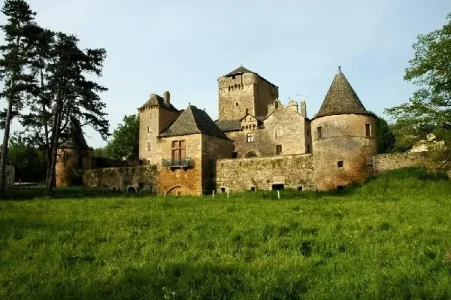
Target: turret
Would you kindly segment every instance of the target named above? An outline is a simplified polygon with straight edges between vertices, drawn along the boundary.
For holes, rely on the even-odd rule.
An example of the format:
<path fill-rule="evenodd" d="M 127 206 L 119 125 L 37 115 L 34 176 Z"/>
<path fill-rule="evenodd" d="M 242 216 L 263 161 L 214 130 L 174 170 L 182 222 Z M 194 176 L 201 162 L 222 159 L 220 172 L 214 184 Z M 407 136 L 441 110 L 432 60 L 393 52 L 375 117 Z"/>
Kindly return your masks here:
<path fill-rule="evenodd" d="M 318 190 L 327 190 L 344 187 L 353 182 L 362 182 L 372 171 L 371 157 L 376 154 L 376 117 L 371 113 L 367 111 L 343 73 L 340 67 L 327 93 L 319 111 L 312 120 L 311 125 L 313 136 L 314 181 Z"/>

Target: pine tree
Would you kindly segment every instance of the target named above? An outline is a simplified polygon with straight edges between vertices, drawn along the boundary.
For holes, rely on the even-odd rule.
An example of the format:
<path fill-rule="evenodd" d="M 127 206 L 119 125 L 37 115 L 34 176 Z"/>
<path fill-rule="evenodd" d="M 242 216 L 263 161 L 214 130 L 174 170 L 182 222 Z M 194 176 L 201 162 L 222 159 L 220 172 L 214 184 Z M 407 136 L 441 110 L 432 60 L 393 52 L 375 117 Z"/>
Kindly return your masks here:
<path fill-rule="evenodd" d="M 2 112 L 2 126 L 4 129 L 4 135 L 0 163 L 0 192 L 5 192 L 6 176 L 6 166 L 10 133 L 10 126 L 12 118 L 19 113 L 23 106 L 23 101 L 27 93 L 31 93 L 34 79 L 32 75 L 27 73 L 27 67 L 29 60 L 29 51 L 31 42 L 28 34 L 30 26 L 34 26 L 34 18 L 35 14 L 24 0 L 6 0 L 2 9 L 3 14 L 8 17 L 7 24 L 0 26 L 5 35 L 5 44 L 0 47 L 0 52 L 3 56 L 0 60 L 0 78 L 2 79 L 4 86 L 0 94 L 7 102 L 7 107 L 6 112 Z"/>

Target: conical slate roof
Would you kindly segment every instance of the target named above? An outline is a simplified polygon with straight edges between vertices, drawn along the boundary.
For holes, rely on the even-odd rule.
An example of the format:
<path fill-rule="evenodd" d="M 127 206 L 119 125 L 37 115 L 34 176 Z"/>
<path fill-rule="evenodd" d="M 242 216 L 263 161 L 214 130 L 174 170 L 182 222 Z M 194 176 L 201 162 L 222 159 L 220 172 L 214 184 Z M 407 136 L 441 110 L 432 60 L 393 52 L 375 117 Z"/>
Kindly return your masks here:
<path fill-rule="evenodd" d="M 315 118 L 332 115 L 347 114 L 372 114 L 367 111 L 343 73 L 342 74 L 340 66 L 327 93 L 318 113 L 313 117 Z"/>
<path fill-rule="evenodd" d="M 62 144 L 58 147 L 61 148 L 76 148 L 81 150 L 90 149 L 84 137 L 84 135 L 82 129 L 78 120 L 72 117 L 65 132 L 61 134 L 61 136 Z"/>
<path fill-rule="evenodd" d="M 194 106 L 190 105 L 188 107 L 166 131 L 160 135 L 161 137 L 180 136 L 192 134 L 197 134 L 202 133 L 208 135 L 213 136 L 224 139 L 228 139 L 225 135 L 214 122 L 205 111 L 201 110 Z"/>

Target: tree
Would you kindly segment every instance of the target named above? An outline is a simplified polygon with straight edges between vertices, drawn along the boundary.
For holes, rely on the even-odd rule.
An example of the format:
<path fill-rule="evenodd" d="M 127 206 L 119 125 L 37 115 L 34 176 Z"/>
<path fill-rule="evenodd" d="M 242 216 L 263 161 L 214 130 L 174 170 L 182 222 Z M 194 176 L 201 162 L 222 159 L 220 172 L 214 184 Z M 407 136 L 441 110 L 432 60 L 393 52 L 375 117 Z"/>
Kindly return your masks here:
<path fill-rule="evenodd" d="M 19 140 L 13 141 L 12 139 L 9 151 L 9 157 L 11 161 L 18 169 L 20 173 L 21 180 L 27 182 L 35 182 L 44 180 L 43 172 L 45 167 L 44 156 L 42 151 L 34 147 L 28 146 Z"/>
<path fill-rule="evenodd" d="M 46 183 L 47 191 L 52 192 L 55 182 L 55 169 L 58 147 L 68 138 L 66 129 L 72 120 L 77 120 L 81 127 L 90 126 L 99 132 L 105 140 L 109 135 L 109 122 L 105 119 L 106 113 L 104 112 L 105 104 L 101 99 L 99 94 L 108 89 L 87 78 L 92 78 L 96 76 L 101 76 L 103 64 L 106 54 L 105 49 L 89 49 L 83 50 L 78 47 L 79 40 L 75 36 L 62 33 L 54 33 L 34 26 L 35 44 L 33 50 L 33 60 L 32 69 L 37 83 L 35 87 L 37 91 L 34 97 L 27 102 L 31 112 L 21 117 L 21 125 L 25 128 L 20 134 L 31 143 L 45 149 L 47 154 Z"/>
<path fill-rule="evenodd" d="M 119 124 L 117 129 L 114 132 L 112 136 L 112 140 L 108 143 L 104 150 L 104 155 L 108 158 L 115 159 L 119 160 L 132 154 L 138 156 L 139 148 L 139 120 L 137 115 L 131 115 L 129 116 L 125 115 L 123 119 L 123 124 Z"/>
<path fill-rule="evenodd" d="M 3 14 L 8 17 L 7 24 L 0 26 L 0 28 L 4 31 L 6 44 L 0 46 L 0 51 L 3 57 L 0 60 L 0 77 L 3 81 L 4 86 L 0 96 L 6 99 L 7 103 L 6 112 L 1 113 L 3 121 L 1 125 L 4 129 L 4 135 L 0 163 L 0 193 L 5 192 L 6 174 L 6 164 L 10 135 L 10 126 L 12 118 L 19 113 L 23 106 L 23 100 L 27 93 L 30 93 L 32 89 L 33 77 L 25 72 L 29 59 L 29 48 L 30 42 L 28 34 L 30 26 L 34 25 L 34 19 L 35 13 L 31 11 L 28 4 L 22 0 L 6 0 L 2 9 Z"/>
<path fill-rule="evenodd" d="M 438 138 L 444 140 L 449 147 L 451 139 L 451 13 L 446 17 L 449 21 L 440 29 L 427 34 L 420 34 L 417 41 L 413 46 L 415 53 L 413 58 L 409 62 L 410 66 L 405 71 L 404 80 L 412 82 L 420 87 L 412 96 L 409 102 L 386 110 L 385 113 L 390 117 L 393 124 L 392 128 L 397 138 L 397 143 L 404 147 L 410 146 L 417 141 L 425 138 L 427 134 L 434 133 Z"/>
<path fill-rule="evenodd" d="M 377 147 L 377 153 L 385 153 L 393 151 L 395 147 L 395 137 L 392 132 L 387 122 L 387 121 L 382 118 L 378 117 L 377 119 L 377 123 L 376 127 L 377 129 L 376 133 Z"/>

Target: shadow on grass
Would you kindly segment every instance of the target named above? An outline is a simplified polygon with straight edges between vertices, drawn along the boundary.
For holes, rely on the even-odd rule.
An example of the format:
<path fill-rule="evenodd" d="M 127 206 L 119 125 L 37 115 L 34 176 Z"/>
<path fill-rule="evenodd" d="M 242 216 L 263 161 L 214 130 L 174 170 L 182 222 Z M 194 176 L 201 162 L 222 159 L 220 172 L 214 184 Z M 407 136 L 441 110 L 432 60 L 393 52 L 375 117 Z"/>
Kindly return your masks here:
<path fill-rule="evenodd" d="M 91 188 L 79 186 L 59 188 L 55 189 L 51 195 L 48 194 L 44 187 L 40 186 L 35 187 L 21 188 L 15 188 L 7 191 L 6 195 L 0 196 L 0 200 L 20 200 L 47 199 L 66 199 L 89 198 L 139 198 L 155 196 L 155 193 L 151 193 L 150 191 L 126 192 L 122 191 L 96 188 Z"/>

